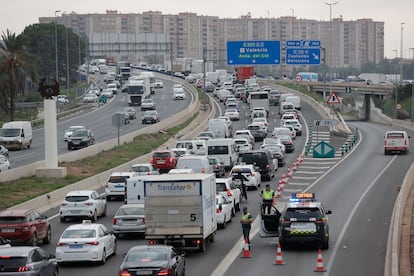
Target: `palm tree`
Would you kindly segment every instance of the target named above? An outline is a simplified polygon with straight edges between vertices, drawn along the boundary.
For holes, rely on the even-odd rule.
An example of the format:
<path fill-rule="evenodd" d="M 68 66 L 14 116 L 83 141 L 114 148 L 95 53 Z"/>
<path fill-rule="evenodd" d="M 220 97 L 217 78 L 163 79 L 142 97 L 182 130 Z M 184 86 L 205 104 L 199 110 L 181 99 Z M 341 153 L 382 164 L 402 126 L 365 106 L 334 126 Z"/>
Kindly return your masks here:
<path fill-rule="evenodd" d="M 16 96 L 24 94 L 24 90 L 26 77 L 29 77 L 34 83 L 36 80 L 35 65 L 34 58 L 26 52 L 23 37 L 21 36 L 17 36 L 8 30 L 1 35 L 0 52 L 1 59 L 0 62 L 0 79 L 5 81 L 1 83 L 0 107 L 6 112 L 10 114 L 10 120 L 14 121 L 14 104 Z"/>

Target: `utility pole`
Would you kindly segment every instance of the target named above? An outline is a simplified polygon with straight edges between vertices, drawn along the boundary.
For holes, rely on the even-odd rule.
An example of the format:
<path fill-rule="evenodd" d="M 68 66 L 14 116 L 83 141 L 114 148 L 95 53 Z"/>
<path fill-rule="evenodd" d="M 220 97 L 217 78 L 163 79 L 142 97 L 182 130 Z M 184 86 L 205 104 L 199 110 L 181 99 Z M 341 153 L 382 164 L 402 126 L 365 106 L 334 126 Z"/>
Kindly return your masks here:
<path fill-rule="evenodd" d="M 56 69 L 55 67 L 56 73 L 55 77 L 58 82 L 59 82 L 58 64 L 58 57 L 57 40 L 57 13 L 61 12 L 59 11 L 61 10 L 56 10 L 55 13 L 55 55 Z"/>
<path fill-rule="evenodd" d="M 337 4 L 341 1 L 336 1 L 338 2 L 333 2 L 329 3 L 327 2 L 323 2 L 327 5 L 329 5 L 330 11 L 330 20 L 329 27 L 330 25 L 329 36 L 330 43 L 329 48 L 329 73 L 330 91 L 330 96 L 332 93 L 332 71 L 333 61 L 332 63 L 333 57 L 333 44 L 332 25 L 332 6 Z"/>
<path fill-rule="evenodd" d="M 401 23 L 401 33 L 400 50 L 400 78 L 399 83 L 402 84 L 403 82 L 403 33 L 404 27 L 403 27 L 405 23 Z"/>

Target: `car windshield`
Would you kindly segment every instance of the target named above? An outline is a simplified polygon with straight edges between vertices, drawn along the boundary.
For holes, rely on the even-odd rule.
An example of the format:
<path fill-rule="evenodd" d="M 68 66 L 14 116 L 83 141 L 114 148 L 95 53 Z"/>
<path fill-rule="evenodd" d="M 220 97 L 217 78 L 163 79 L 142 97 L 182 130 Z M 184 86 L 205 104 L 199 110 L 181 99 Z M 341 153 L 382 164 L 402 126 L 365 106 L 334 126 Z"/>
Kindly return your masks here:
<path fill-rule="evenodd" d="M 4 256 L 0 255 L 0 266 L 2 269 L 2 273 L 3 271 L 6 272 L 8 274 L 7 272 L 17 272 L 17 270 L 21 268 L 26 266 L 27 262 L 27 257 L 15 256 L 9 256 L 9 255 L 2 257 Z M 21 273 L 17 273 L 15 274 L 19 274 Z"/>
<path fill-rule="evenodd" d="M 146 99 L 142 102 L 145 103 L 152 103 L 154 102 L 150 99 Z"/>
<path fill-rule="evenodd" d="M 63 235 L 62 233 L 62 238 L 92 238 L 96 236 L 96 231 L 93 229 L 72 229 L 74 230 L 69 229 L 69 230 L 64 231 Z"/>
<path fill-rule="evenodd" d="M 285 219 L 286 220 L 288 220 L 292 218 L 301 219 L 306 219 L 311 218 L 322 219 L 323 216 L 318 208 L 289 208 L 286 210 Z"/>
<path fill-rule="evenodd" d="M 152 250 L 133 251 L 127 254 L 126 259 L 127 262 L 148 262 L 159 261 L 163 261 L 167 260 L 167 254 L 166 250 L 160 250 L 150 249 Z"/>
<path fill-rule="evenodd" d="M 20 129 L 12 129 L 2 128 L 1 131 L 1 136 L 4 137 L 15 137 L 20 136 Z"/>
<path fill-rule="evenodd" d="M 87 137 L 88 135 L 87 131 L 85 130 L 76 130 L 78 131 L 74 131 L 71 137 L 73 138 L 74 137 Z"/>
<path fill-rule="evenodd" d="M 215 165 L 219 162 L 216 161 L 218 160 L 214 158 L 209 158 L 209 164 L 211 165 Z"/>
<path fill-rule="evenodd" d="M 21 217 L 11 216 L 9 217 L 0 217 L 0 224 L 10 224 L 21 223 L 26 222 L 26 218 L 25 217 Z"/>
<path fill-rule="evenodd" d="M 144 215 L 144 208 L 140 207 L 122 207 L 124 208 L 120 208 L 117 214 L 118 216 L 123 215 Z"/>
<path fill-rule="evenodd" d="M 110 176 L 108 182 L 113 183 L 125 183 L 126 181 L 129 177 L 130 176 Z"/>
<path fill-rule="evenodd" d="M 246 173 L 250 174 L 251 173 L 251 169 L 249 168 L 233 168 L 231 172 L 231 174 L 235 174 L 240 172 L 241 173 Z"/>
<path fill-rule="evenodd" d="M 147 166 L 133 166 L 131 169 L 131 171 L 136 172 L 149 172 L 150 170 L 151 169 Z"/>
<path fill-rule="evenodd" d="M 169 158 L 171 155 L 171 153 L 169 152 L 156 152 L 153 154 L 153 158 Z"/>
<path fill-rule="evenodd" d="M 155 116 L 156 115 L 156 111 L 146 111 L 144 114 L 144 116 Z"/>
<path fill-rule="evenodd" d="M 81 202 L 85 201 L 89 199 L 89 196 L 85 195 L 86 196 L 66 196 L 65 199 L 66 201 L 71 202 Z"/>

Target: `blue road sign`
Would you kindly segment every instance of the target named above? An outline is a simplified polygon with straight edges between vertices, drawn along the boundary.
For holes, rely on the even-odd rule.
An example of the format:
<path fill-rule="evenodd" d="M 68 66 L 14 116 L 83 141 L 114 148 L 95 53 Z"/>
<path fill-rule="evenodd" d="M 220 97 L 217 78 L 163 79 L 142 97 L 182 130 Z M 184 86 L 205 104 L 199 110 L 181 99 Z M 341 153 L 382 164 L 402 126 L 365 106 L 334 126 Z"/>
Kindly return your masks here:
<path fill-rule="evenodd" d="M 286 42 L 286 48 L 293 47 L 293 48 L 300 47 L 313 48 L 311 47 L 318 48 L 321 46 L 320 40 L 289 40 L 287 41 Z"/>
<path fill-rule="evenodd" d="M 317 65 L 321 63 L 321 52 L 320 48 L 286 48 L 286 64 L 301 65 Z"/>
<path fill-rule="evenodd" d="M 267 41 L 227 41 L 227 65 L 273 65 L 281 63 L 281 50 L 280 41 L 272 40 Z"/>

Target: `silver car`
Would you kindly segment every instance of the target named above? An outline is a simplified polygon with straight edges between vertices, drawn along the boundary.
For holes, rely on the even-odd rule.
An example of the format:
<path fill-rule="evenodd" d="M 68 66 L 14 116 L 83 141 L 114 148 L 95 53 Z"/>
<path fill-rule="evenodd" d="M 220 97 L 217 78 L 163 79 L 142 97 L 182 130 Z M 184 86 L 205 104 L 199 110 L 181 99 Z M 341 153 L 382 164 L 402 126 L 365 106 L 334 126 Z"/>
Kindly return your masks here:
<path fill-rule="evenodd" d="M 113 229 L 114 233 L 117 238 L 122 234 L 135 233 L 144 234 L 145 232 L 144 204 L 124 204 L 119 208 L 114 217 L 113 222 Z"/>

